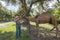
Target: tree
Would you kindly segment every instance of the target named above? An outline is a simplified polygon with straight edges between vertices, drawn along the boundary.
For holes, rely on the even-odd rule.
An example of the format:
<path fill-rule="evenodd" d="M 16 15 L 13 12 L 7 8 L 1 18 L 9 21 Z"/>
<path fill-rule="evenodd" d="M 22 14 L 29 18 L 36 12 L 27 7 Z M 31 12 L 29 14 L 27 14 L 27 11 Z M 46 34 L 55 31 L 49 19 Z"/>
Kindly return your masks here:
<path fill-rule="evenodd" d="M 0 2 L 0 20 L 2 21 L 6 21 L 7 19 L 11 19 L 11 12 L 3 6 L 2 5 Z"/>

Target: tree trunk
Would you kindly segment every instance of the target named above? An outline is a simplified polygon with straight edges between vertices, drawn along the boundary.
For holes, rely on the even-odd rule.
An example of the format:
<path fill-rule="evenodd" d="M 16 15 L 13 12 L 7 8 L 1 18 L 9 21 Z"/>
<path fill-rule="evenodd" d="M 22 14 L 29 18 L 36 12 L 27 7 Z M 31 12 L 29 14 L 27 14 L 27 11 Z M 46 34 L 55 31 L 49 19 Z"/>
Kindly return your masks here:
<path fill-rule="evenodd" d="M 22 0 L 22 11 L 25 16 L 27 12 L 26 7 L 26 0 Z"/>

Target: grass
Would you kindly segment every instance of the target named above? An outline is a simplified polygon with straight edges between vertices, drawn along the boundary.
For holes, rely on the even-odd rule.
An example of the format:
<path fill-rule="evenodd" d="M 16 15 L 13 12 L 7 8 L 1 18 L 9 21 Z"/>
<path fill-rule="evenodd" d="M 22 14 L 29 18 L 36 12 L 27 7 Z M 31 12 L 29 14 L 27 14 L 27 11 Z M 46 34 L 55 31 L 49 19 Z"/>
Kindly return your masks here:
<path fill-rule="evenodd" d="M 16 36 L 15 33 L 16 31 L 15 24 L 16 23 L 12 22 L 10 23 L 4 27 L 0 27 L 0 40 L 16 40 Z M 21 33 L 22 31 L 20 40 L 31 40 L 31 38 L 27 32 L 25 31 L 27 30 L 22 30 Z"/>
<path fill-rule="evenodd" d="M 15 23 L 14 22 L 10 22 L 10 23 L 4 26 L 5 27 L 0 27 L 0 40 L 16 40 L 16 38 L 15 31 L 16 33 Z M 40 30 L 40 34 L 44 36 L 45 34 L 45 37 L 49 37 L 51 35 L 51 36 L 55 33 L 51 33 L 54 31 L 50 32 L 49 30 L 54 26 L 50 24 L 39 24 L 40 28 L 41 26 Z M 18 39 L 20 40 L 31 40 L 31 38 L 27 32 L 27 31 L 22 29 L 21 33 L 22 31 L 21 36 L 22 37 Z M 29 23 L 32 25 L 37 25 L 35 23 L 31 22 Z M 34 30 L 35 27 L 32 26 L 31 28 Z M 59 27 L 60 29 L 60 24 L 58 25 Z M 41 29 L 42 29 L 42 30 L 41 31 Z M 47 33 L 47 31 L 48 31 L 48 32 Z M 59 35 L 60 35 L 60 34 L 59 33 Z M 49 39 L 50 39 L 51 38 L 49 38 Z M 53 38 L 52 37 L 52 39 L 53 39 Z"/>

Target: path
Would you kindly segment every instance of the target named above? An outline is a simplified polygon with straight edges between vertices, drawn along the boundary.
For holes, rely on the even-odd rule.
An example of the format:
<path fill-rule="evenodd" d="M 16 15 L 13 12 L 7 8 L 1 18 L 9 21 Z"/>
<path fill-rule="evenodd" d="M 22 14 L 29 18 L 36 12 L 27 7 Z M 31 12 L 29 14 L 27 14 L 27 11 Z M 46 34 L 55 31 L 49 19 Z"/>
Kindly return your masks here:
<path fill-rule="evenodd" d="M 11 22 L 6 22 L 4 23 L 0 23 L 0 27 L 4 27 Z"/>
<path fill-rule="evenodd" d="M 6 27 L 6 25 L 7 25 L 12 22 L 6 22 L 4 23 L 0 23 L 0 27 Z M 25 27 L 20 28 L 26 30 L 26 27 Z"/>

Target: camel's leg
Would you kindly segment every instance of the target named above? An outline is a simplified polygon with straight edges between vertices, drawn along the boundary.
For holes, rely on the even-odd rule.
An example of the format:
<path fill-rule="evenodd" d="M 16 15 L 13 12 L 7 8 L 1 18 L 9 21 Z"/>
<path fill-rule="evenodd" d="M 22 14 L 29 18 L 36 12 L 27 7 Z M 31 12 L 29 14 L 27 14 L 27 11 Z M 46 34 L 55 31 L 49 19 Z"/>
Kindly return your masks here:
<path fill-rule="evenodd" d="M 56 38 L 59 30 L 57 26 L 55 26 L 56 30 Z"/>
<path fill-rule="evenodd" d="M 54 30 L 55 27 L 56 29 L 56 38 L 59 30 L 56 23 L 56 25 L 55 25 L 54 26 L 50 31 Z"/>
<path fill-rule="evenodd" d="M 55 24 L 58 24 L 54 21 L 57 20 L 51 16 L 51 21 L 50 19 L 51 22 L 54 26 L 50 31 L 54 30 L 55 28 Z"/>
<path fill-rule="evenodd" d="M 56 29 L 56 38 L 58 33 L 59 30 L 57 24 L 58 26 L 56 18 L 54 22 L 54 26 Z"/>
<path fill-rule="evenodd" d="M 32 33 L 30 31 L 30 23 L 28 21 L 27 29 L 28 33 Z"/>
<path fill-rule="evenodd" d="M 28 27 L 26 28 L 28 28 L 28 32 L 31 33 L 30 27 L 30 23 L 28 23 Z"/>
<path fill-rule="evenodd" d="M 37 39 L 39 36 L 39 25 L 40 24 L 36 23 L 36 35 Z"/>
<path fill-rule="evenodd" d="M 54 30 L 55 27 L 56 29 L 56 38 L 59 30 L 57 26 L 58 25 L 57 22 L 56 18 L 53 16 L 51 16 L 51 21 L 54 26 L 50 31 Z"/>
<path fill-rule="evenodd" d="M 50 31 L 54 30 L 55 27 L 56 29 L 56 38 L 59 30 L 57 26 L 55 25 Z"/>

